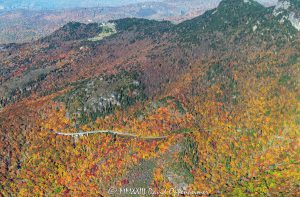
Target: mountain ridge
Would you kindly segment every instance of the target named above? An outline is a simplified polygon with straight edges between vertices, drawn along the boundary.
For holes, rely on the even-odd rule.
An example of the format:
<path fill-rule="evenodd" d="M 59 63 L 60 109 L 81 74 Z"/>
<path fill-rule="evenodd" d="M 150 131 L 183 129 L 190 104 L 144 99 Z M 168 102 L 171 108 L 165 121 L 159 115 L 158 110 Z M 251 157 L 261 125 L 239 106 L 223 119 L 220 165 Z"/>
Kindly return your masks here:
<path fill-rule="evenodd" d="M 80 8 L 59 10 L 52 10 L 34 11 L 25 9 L 13 11 L 0 10 L 0 43 L 19 43 L 30 42 L 46 36 L 50 34 L 70 21 L 76 21 L 84 23 L 100 22 L 106 22 L 110 20 L 130 17 L 134 17 L 161 20 L 169 20 L 175 23 L 181 22 L 185 20 L 190 19 L 201 14 L 205 11 L 213 8 L 217 6 L 220 0 L 208 1 L 210 2 L 204 1 L 164 1 L 148 2 L 117 7 Z M 262 1 L 266 6 L 270 6 L 275 3 L 266 4 L 266 1 Z"/>
<path fill-rule="evenodd" d="M 174 25 L 167 21 L 160 22 L 152 20 L 130 18 L 110 21 L 111 24 L 116 24 L 116 31 L 112 39 L 125 35 L 130 31 L 133 37 L 130 43 L 149 38 L 158 44 L 162 41 L 158 38 L 163 35 L 170 37 L 165 40 L 171 44 L 175 39 L 180 42 L 172 47 L 177 48 L 182 47 L 188 50 L 187 46 L 191 43 L 198 47 L 203 47 L 203 51 L 206 47 L 212 48 L 220 53 L 230 50 L 244 48 L 243 42 L 252 42 L 252 45 L 256 46 L 265 44 L 266 48 L 274 47 L 274 40 L 279 44 L 275 47 L 282 47 L 289 41 L 297 38 L 298 33 L 288 22 L 282 23 L 273 18 L 272 12 L 273 8 L 266 8 L 259 4 L 253 1 L 248 2 L 238 1 L 224 0 L 218 8 L 208 11 L 202 15 L 191 20 Z M 102 32 L 102 27 L 95 23 L 91 24 L 84 24 L 76 22 L 71 22 L 64 26 L 48 37 L 41 39 L 41 44 L 46 41 L 50 45 L 62 43 L 66 41 L 77 41 L 75 45 L 84 45 L 80 48 L 85 49 L 84 42 L 87 42 L 87 46 L 91 46 L 100 42 L 93 42 L 87 40 L 97 36 Z M 100 41 L 101 42 L 110 43 L 110 37 Z M 246 9 L 246 12 L 240 12 L 240 8 Z M 272 44 L 268 46 L 270 40 Z M 248 12 L 252 13 L 248 16 Z M 193 54 L 198 56 L 199 54 Z"/>
<path fill-rule="evenodd" d="M 204 191 L 206 195 L 259 196 L 297 195 L 299 171 L 297 167 L 299 126 L 299 91 L 300 33 L 289 20 L 281 21 L 281 15 L 274 16 L 275 7 L 266 8 L 252 1 L 242 1 L 224 0 L 219 7 L 191 20 L 178 24 L 163 21 L 129 18 L 100 23 L 85 24 L 73 22 L 67 24 L 48 37 L 29 43 L 4 45 L 0 51 L 0 195 L 8 196 L 12 195 L 95 196 L 110 196 L 111 188 L 151 188 L 156 191 L 168 191 L 172 188 L 183 192 Z M 88 135 L 97 132 L 105 134 Z"/>

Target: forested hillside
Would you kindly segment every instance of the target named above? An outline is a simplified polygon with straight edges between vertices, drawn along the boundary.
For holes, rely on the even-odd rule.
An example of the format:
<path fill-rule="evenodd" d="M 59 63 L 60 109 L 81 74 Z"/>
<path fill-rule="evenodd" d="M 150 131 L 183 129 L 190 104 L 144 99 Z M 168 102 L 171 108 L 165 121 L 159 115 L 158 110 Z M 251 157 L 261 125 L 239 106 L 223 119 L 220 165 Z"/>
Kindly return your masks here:
<path fill-rule="evenodd" d="M 30 43 L 3 45 L 0 50 L 0 194 L 4 196 L 109 196 L 112 188 L 150 188 L 158 192 L 172 189 L 193 192 L 202 191 L 206 195 L 223 196 L 299 196 L 299 166 L 300 96 L 299 92 L 300 60 L 299 6 L 297 1 L 280 1 L 279 5 L 267 8 L 252 0 L 223 0 L 218 7 L 192 19 L 176 25 L 170 22 L 130 18 L 115 20 L 100 24 L 69 23 L 48 36 Z M 100 131 L 94 134 L 81 135 L 91 131 Z"/>

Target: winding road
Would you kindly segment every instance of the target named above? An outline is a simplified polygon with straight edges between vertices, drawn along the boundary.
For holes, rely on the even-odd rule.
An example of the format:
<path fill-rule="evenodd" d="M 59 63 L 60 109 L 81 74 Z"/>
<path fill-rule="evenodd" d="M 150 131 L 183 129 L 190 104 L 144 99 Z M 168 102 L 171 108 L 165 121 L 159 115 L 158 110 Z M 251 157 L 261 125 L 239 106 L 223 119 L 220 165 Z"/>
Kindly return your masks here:
<path fill-rule="evenodd" d="M 52 131 L 57 135 L 67 136 L 76 137 L 87 136 L 91 134 L 95 134 L 102 133 L 111 134 L 121 136 L 135 138 L 143 139 L 148 140 L 154 140 L 165 139 L 169 136 L 165 136 L 153 137 L 154 136 L 145 137 L 129 133 L 115 131 L 107 130 L 98 130 L 94 131 L 81 132 L 73 133 L 68 133 L 58 132 Z"/>

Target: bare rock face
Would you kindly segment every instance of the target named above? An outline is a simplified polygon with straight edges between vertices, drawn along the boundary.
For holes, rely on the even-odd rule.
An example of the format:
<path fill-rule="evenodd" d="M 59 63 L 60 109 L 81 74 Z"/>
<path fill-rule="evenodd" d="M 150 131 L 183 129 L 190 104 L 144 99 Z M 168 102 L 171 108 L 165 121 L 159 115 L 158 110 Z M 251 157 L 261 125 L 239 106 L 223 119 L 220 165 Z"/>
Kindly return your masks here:
<path fill-rule="evenodd" d="M 280 16 L 282 17 L 281 20 L 283 22 L 287 20 L 293 25 L 293 27 L 300 31 L 300 2 L 296 0 L 280 0 L 274 9 L 273 13 L 275 17 L 276 16 Z"/>

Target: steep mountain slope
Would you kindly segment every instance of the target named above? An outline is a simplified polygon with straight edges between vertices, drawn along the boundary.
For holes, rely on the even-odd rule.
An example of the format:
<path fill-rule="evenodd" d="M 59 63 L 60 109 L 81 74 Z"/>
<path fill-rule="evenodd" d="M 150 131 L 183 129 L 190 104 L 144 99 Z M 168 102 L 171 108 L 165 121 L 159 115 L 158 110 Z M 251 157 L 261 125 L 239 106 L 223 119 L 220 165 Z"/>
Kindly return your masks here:
<path fill-rule="evenodd" d="M 217 8 L 191 20 L 176 25 L 169 22 L 129 18 L 110 21 L 104 24 L 68 23 L 50 36 L 31 43 L 4 45 L 0 51 L 0 166 L 1 194 L 26 196 L 31 194 L 42 195 L 88 196 L 97 195 L 109 196 L 112 188 L 151 188 L 152 192 L 170 191 L 187 192 L 192 196 L 196 192 L 213 195 L 248 196 L 264 196 L 297 195 L 299 178 L 298 162 L 299 144 L 299 93 L 300 33 L 290 20 L 280 20 L 290 12 L 297 13 L 298 7 L 294 6 L 277 15 L 278 7 L 266 8 L 254 1 L 234 0 L 223 0 Z M 110 130 L 145 137 L 158 137 L 154 140 L 106 134 L 71 137 L 62 136 L 57 133 L 71 133 Z"/>
<path fill-rule="evenodd" d="M 184 22 L 179 25 L 179 29 L 180 33 L 184 39 L 190 42 L 198 42 L 204 39 L 214 40 L 211 44 L 215 44 L 220 43 L 216 46 L 225 46 L 232 43 L 235 48 L 245 42 L 252 42 L 258 44 L 260 47 L 270 42 L 272 43 L 276 42 L 280 45 L 289 40 L 293 39 L 297 32 L 296 30 L 289 21 L 280 22 L 278 19 L 273 16 L 273 8 L 266 8 L 254 1 L 237 1 L 225 0 L 220 3 L 218 8 L 207 12 L 203 15 L 189 21 Z M 229 39 L 231 43 L 227 43 Z"/>

